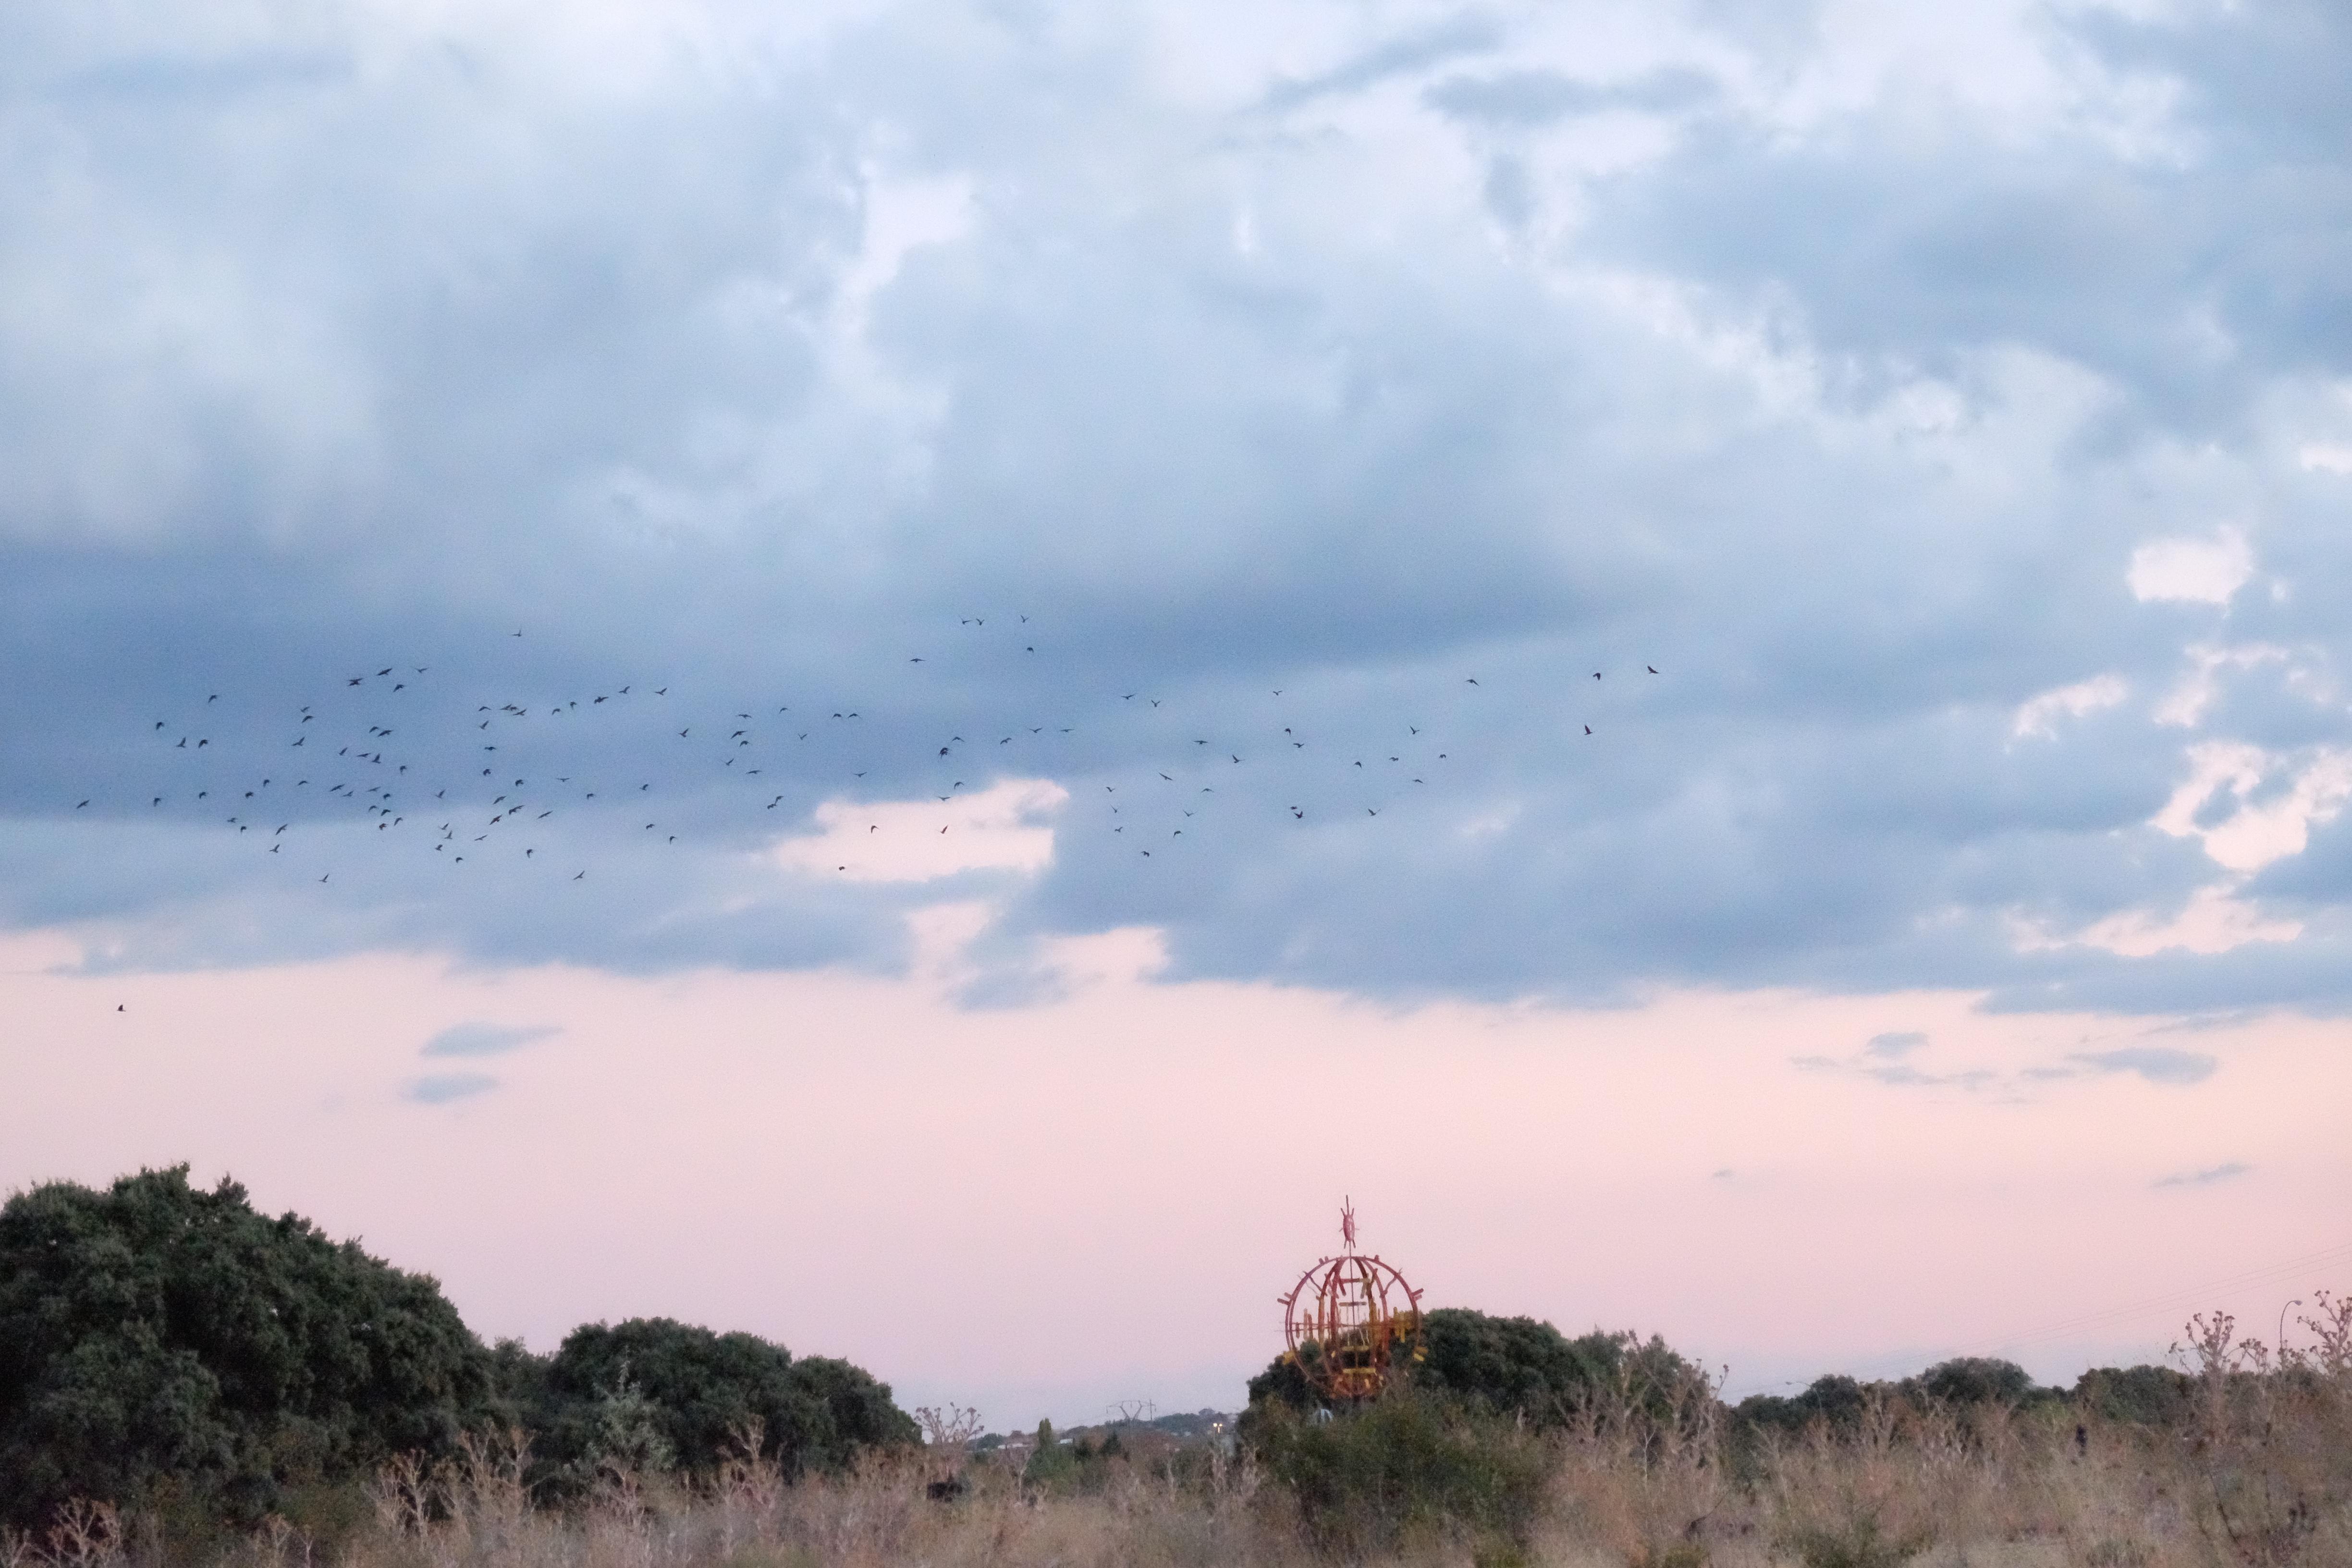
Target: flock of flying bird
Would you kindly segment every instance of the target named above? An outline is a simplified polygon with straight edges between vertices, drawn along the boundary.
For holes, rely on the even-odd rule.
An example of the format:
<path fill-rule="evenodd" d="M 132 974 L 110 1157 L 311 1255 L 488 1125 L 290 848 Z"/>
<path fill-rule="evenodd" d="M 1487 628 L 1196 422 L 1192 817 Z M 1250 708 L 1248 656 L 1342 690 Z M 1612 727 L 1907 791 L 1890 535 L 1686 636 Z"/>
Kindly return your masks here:
<path fill-rule="evenodd" d="M 626 681 L 570 696 L 456 701 L 451 681 L 430 663 L 372 663 L 271 720 L 226 693 L 207 692 L 193 712 L 152 720 L 147 738 L 163 755 L 144 804 L 147 812 L 217 816 L 225 833 L 331 882 L 335 866 L 288 852 L 320 825 L 358 822 L 371 838 L 413 845 L 455 868 L 499 858 L 584 882 L 589 846 L 571 826 L 582 820 L 646 844 L 670 845 L 704 828 L 782 839 L 791 830 L 765 814 L 833 796 L 891 798 L 918 773 L 933 774 L 929 795 L 944 807 L 1005 778 L 1090 773 L 1094 825 L 1146 861 L 1199 842 L 1227 798 L 1265 795 L 1233 789 L 1234 769 L 1276 767 L 1287 786 L 1274 795 L 1295 824 L 1332 809 L 1376 819 L 1399 794 L 1425 787 L 1454 761 L 1436 725 L 1402 719 L 1370 745 L 1330 746 L 1310 731 L 1307 708 L 1272 689 L 1255 722 L 1217 734 L 1186 733 L 1162 697 L 1134 689 L 1101 694 L 1119 710 L 1093 723 L 1133 765 L 1104 783 L 1101 749 L 1076 747 L 1076 726 L 1056 722 L 948 726 L 922 740 L 915 731 L 950 692 L 935 685 L 955 660 L 915 653 L 906 668 L 919 686 L 892 699 L 893 721 L 866 705 L 778 701 L 709 705 L 667 684 Z M 991 635 L 987 616 L 962 619 L 967 635 L 989 639 L 984 657 L 1037 653 L 1026 615 Z M 123 809 L 133 802 L 88 797 L 72 809 Z M 351 854 L 349 832 L 331 837 L 325 858 Z M 1465 675 L 1459 689 L 1466 699 L 1480 684 Z"/>

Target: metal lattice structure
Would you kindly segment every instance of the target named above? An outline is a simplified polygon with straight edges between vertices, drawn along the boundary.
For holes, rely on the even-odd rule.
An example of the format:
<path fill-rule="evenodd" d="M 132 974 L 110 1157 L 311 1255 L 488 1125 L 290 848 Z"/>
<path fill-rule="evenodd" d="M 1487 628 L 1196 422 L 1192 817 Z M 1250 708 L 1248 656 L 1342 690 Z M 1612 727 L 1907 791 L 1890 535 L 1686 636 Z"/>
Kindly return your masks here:
<path fill-rule="evenodd" d="M 1421 1295 L 1392 1264 L 1358 1252 L 1352 1205 L 1342 1202 L 1342 1254 L 1320 1258 L 1280 1300 L 1285 1310 L 1286 1360 L 1297 1366 L 1319 1393 L 1333 1401 L 1353 1403 L 1376 1397 L 1385 1389 L 1393 1365 L 1401 1359 L 1420 1360 L 1423 1355 Z"/>

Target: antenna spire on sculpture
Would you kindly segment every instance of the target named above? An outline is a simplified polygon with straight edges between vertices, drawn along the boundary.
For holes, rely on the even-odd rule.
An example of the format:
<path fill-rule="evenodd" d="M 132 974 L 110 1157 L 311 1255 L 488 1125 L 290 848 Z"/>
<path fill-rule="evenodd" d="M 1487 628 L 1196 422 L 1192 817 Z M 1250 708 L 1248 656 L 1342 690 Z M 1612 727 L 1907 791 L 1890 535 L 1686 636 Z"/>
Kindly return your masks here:
<path fill-rule="evenodd" d="M 1358 1254 L 1356 1219 L 1350 1200 L 1343 1199 L 1341 1214 L 1342 1254 L 1319 1259 L 1280 1300 L 1285 1309 L 1286 1362 L 1297 1366 L 1318 1392 L 1333 1400 L 1354 1403 L 1376 1397 L 1386 1388 L 1392 1366 L 1399 1361 L 1423 1359 L 1421 1295 L 1393 1266 L 1376 1256 Z"/>

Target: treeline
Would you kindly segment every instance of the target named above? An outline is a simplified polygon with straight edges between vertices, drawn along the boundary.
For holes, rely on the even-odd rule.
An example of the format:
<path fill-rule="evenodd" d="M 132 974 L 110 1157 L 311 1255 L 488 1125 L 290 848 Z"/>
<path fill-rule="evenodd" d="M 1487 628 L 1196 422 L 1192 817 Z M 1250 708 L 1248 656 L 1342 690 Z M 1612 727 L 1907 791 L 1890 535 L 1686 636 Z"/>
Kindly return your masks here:
<path fill-rule="evenodd" d="M 159 1519 L 175 1533 L 353 1507 L 353 1487 L 398 1454 L 446 1458 L 467 1432 L 519 1427 L 530 1442 L 532 1492 L 550 1500 L 583 1493 L 606 1467 L 707 1474 L 747 1443 L 786 1475 L 843 1470 L 866 1448 L 912 1445 L 919 1434 L 884 1384 L 845 1361 L 800 1356 L 763 1339 L 653 1319 L 576 1329 L 551 1355 L 534 1355 L 517 1341 L 486 1346 L 428 1277 L 400 1270 L 293 1215 L 264 1215 L 233 1181 L 202 1191 L 183 1166 L 121 1178 L 103 1192 L 65 1182 L 37 1186 L 0 1205 L 0 1526 L 36 1530 L 72 1499 L 100 1501 Z"/>
<path fill-rule="evenodd" d="M 2176 1425 L 2187 1419 L 2195 1380 L 2185 1373 L 2154 1364 L 2086 1371 L 2071 1388 L 2038 1385 L 2023 1368 L 2007 1360 L 1970 1357 L 1950 1359 L 1905 1379 L 1867 1383 L 1844 1374 L 1825 1374 L 1795 1396 L 1759 1394 L 1724 1405 L 1705 1371 L 1658 1339 L 1598 1331 L 1570 1339 L 1547 1321 L 1492 1316 L 1466 1309 L 1438 1309 L 1426 1313 L 1420 1359 L 1398 1368 L 1403 1382 L 1420 1394 L 1539 1429 L 1554 1429 L 1612 1412 L 1713 1422 L 1735 1437 L 1801 1434 L 1818 1426 L 1834 1436 L 1851 1434 L 1870 1410 L 1894 1405 L 1961 1411 L 1981 1406 L 2095 1415 L 2103 1421 L 2151 1426 Z M 1248 1384 L 1252 1409 L 1311 1410 L 1317 1403 L 1305 1364 L 1279 1356 Z"/>
<path fill-rule="evenodd" d="M 1388 1394 L 1364 1405 L 1330 1411 L 1316 1396 L 1305 1363 L 1282 1356 L 1252 1381 L 1240 1438 L 1296 1509 L 1298 1524 L 1320 1556 L 1360 1561 L 1431 1531 L 1486 1543 L 1494 1561 L 1514 1561 L 1562 1497 L 1562 1478 L 1643 1477 L 1591 1505 L 1626 1517 L 1653 1512 L 1624 1547 L 1628 1562 L 1700 1564 L 1709 1560 L 1704 1542 L 1738 1513 L 1775 1515 L 1774 1540 L 1791 1560 L 1811 1564 L 1901 1563 L 1923 1550 L 1939 1528 L 1931 1521 L 1901 1521 L 1896 1500 L 1874 1496 L 1851 1507 L 1851 1456 L 1918 1449 L 1926 1434 L 1938 1448 L 1995 1453 L 2012 1439 L 2034 1454 L 2068 1453 L 2123 1438 L 2147 1454 L 2210 1441 L 2199 1421 L 2198 1379 L 2155 1365 L 2086 1373 L 2070 1391 L 2040 1386 L 2014 1363 L 1979 1358 L 1952 1359 L 1903 1381 L 1869 1383 L 1826 1375 L 1795 1396 L 1758 1395 L 1726 1405 L 1715 1377 L 1658 1339 L 1597 1331 L 1571 1339 L 1547 1322 L 1445 1308 L 1426 1314 L 1421 1358 L 1399 1363 Z M 1105 1464 L 1081 1456 L 1051 1470 L 1085 1486 Z"/>

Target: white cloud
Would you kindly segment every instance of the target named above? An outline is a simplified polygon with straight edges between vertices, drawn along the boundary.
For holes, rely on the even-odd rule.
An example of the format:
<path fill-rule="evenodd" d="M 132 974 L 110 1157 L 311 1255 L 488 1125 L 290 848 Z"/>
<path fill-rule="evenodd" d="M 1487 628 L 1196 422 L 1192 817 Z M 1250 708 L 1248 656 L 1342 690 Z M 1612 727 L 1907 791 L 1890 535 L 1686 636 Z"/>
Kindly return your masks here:
<path fill-rule="evenodd" d="M 2262 644 L 2230 647 L 2200 643 L 2186 649 L 2191 668 L 2160 703 L 2154 715 L 2158 723 L 2191 728 L 2199 724 L 2219 691 L 2219 675 L 2224 669 L 2250 669 L 2264 664 L 2287 661 L 2286 649 Z"/>
<path fill-rule="evenodd" d="M 2092 925 L 2076 939 L 2082 943 L 2127 957 L 2146 957 L 2168 951 L 2213 955 L 2255 942 L 2292 942 L 2303 932 L 2300 921 L 2266 918 L 2256 906 L 2235 896 L 2229 888 L 2216 886 L 2198 889 L 2178 914 L 2164 920 L 2141 910 L 2124 911 Z"/>
<path fill-rule="evenodd" d="M 2187 602 L 2225 605 L 2253 574 L 2254 563 L 2251 548 L 2241 531 L 2227 527 L 2210 540 L 2175 538 L 2150 542 L 2135 550 L 2126 579 L 2133 594 L 2141 602 Z"/>
<path fill-rule="evenodd" d="M 2297 457 L 2301 467 L 2307 471 L 2325 472 L 2338 475 L 2352 476 L 2352 445 L 2335 443 L 2310 443 L 2298 449 Z"/>
<path fill-rule="evenodd" d="M 2012 737 L 2053 736 L 2061 718 L 2077 718 L 2120 703 L 2128 696 L 2129 684 L 2115 674 L 2103 674 L 2089 679 L 2042 693 L 2018 707 L 2012 724 Z"/>
<path fill-rule="evenodd" d="M 813 813 L 821 833 L 782 840 L 771 851 L 775 864 L 790 869 L 859 882 L 922 883 L 975 869 L 1037 873 L 1054 859 L 1055 831 L 1049 820 L 1067 800 L 1067 791 L 1048 780 L 1007 779 L 984 791 L 943 801 L 824 802 Z"/>
<path fill-rule="evenodd" d="M 2322 746 L 2294 759 L 2241 742 L 2213 742 L 2189 749 L 2190 773 L 2150 823 L 2173 837 L 2199 838 L 2210 859 L 2235 871 L 2251 872 L 2281 858 L 2303 852 L 2313 823 L 2331 820 L 2352 794 L 2352 751 Z M 2234 808 L 2218 816 L 2212 808 L 2217 798 L 2235 801 Z"/>

